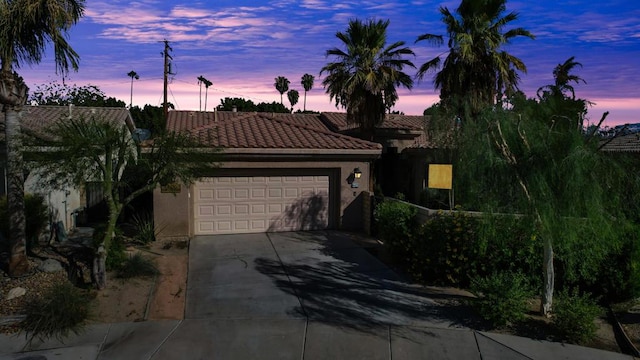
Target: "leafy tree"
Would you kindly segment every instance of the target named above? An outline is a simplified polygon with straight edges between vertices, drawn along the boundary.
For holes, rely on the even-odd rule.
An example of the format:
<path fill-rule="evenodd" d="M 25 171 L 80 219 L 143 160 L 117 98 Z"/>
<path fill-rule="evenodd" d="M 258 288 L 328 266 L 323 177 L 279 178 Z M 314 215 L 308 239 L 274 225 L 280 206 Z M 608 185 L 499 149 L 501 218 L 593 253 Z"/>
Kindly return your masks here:
<path fill-rule="evenodd" d="M 290 113 L 290 111 L 291 110 L 287 109 L 283 104 L 275 102 L 269 103 L 261 102 L 256 105 L 257 109 L 257 112 L 281 113 Z"/>
<path fill-rule="evenodd" d="M 84 118 L 60 119 L 43 132 L 26 134 L 25 144 L 51 150 L 46 152 L 41 151 L 28 153 L 29 164 L 39 175 L 39 181 L 43 187 L 62 188 L 70 185 L 81 187 L 87 181 L 101 181 L 109 216 L 105 233 L 97 252 L 98 257 L 103 259 L 93 267 L 94 280 L 99 289 L 106 285 L 106 276 L 104 270 L 104 249 L 108 249 L 115 229 L 117 220 L 123 209 L 133 200 L 144 193 L 155 189 L 158 185 L 178 181 L 188 185 L 204 172 L 209 171 L 215 166 L 210 153 L 201 152 L 198 143 L 186 136 L 174 133 L 164 133 L 150 141 L 139 144 L 131 137 L 129 128 L 125 125 L 95 117 Z M 147 174 L 143 182 L 139 175 L 128 179 L 124 177 L 125 167 L 133 168 L 139 173 Z"/>
<path fill-rule="evenodd" d="M 283 104 L 283 94 L 287 92 L 289 88 L 290 81 L 285 77 L 281 76 L 275 77 L 275 81 L 274 85 L 277 91 L 280 93 L 281 97 L 281 104 Z"/>
<path fill-rule="evenodd" d="M 574 114 L 572 118 L 556 115 L 563 112 L 562 104 L 572 107 L 574 99 L 566 97 L 564 104 L 557 99 L 527 100 L 521 96 L 513 99 L 513 110 L 496 109 L 485 111 L 477 117 L 475 122 L 469 122 L 462 126 L 462 137 L 458 144 L 460 154 L 458 172 L 462 174 L 458 188 L 467 190 L 466 199 L 470 206 L 496 212 L 517 212 L 533 219 L 536 231 L 536 240 L 543 243 L 543 273 L 542 314 L 549 314 L 552 309 L 555 280 L 554 262 L 561 262 L 565 283 L 581 279 L 592 281 L 598 268 L 611 252 L 621 247 L 621 234 L 628 221 L 623 209 L 627 206 L 622 192 L 627 174 L 615 161 L 598 150 L 598 141 L 591 141 L 592 134 L 586 137 L 582 128 L 575 126 L 582 114 Z"/>
<path fill-rule="evenodd" d="M 79 86 L 75 84 L 74 85 L 62 84 L 56 81 L 53 81 L 48 84 L 38 85 L 29 98 L 30 103 L 38 105 L 47 105 L 64 106 L 68 105 L 102 107 L 126 107 L 126 103 L 113 97 L 108 97 L 100 90 L 98 86 L 90 85 Z"/>
<path fill-rule="evenodd" d="M 237 111 L 244 112 L 250 112 L 257 111 L 257 106 L 250 100 L 246 100 L 242 98 L 232 98 L 226 97 L 220 100 L 222 102 L 218 105 L 217 110 L 220 111 L 232 111 L 235 106 Z"/>
<path fill-rule="evenodd" d="M 134 79 L 137 80 L 139 79 L 139 75 L 134 71 L 133 70 L 128 73 L 127 72 L 127 76 L 131 77 L 131 84 L 130 99 L 130 103 L 129 107 L 131 108 L 132 107 L 133 89 L 133 85 Z"/>
<path fill-rule="evenodd" d="M 293 89 L 287 92 L 288 99 L 291 105 L 291 110 L 293 113 L 293 107 L 298 103 L 299 97 L 299 93 L 297 90 Z"/>
<path fill-rule="evenodd" d="M 330 62 L 321 69 L 321 74 L 327 73 L 322 83 L 331 99 L 335 100 L 336 106 L 340 106 L 346 109 L 348 122 L 360 125 L 361 135 L 364 139 L 372 139 L 375 127 L 383 121 L 386 109 L 392 107 L 398 98 L 396 87 L 401 86 L 411 90 L 413 81 L 411 77 L 402 71 L 405 66 L 414 67 L 412 62 L 403 58 L 408 55 L 415 55 L 410 48 L 404 47 L 405 42 L 399 41 L 387 46 L 387 29 L 389 25 L 389 20 L 370 20 L 365 22 L 356 19 L 350 21 L 346 32 L 339 32 L 335 35 L 342 43 L 345 49 L 335 48 L 327 50 L 326 55 L 336 58 L 334 62 Z"/>
<path fill-rule="evenodd" d="M 131 107 L 129 111 L 136 124 L 136 127 L 150 130 L 154 137 L 165 130 L 165 121 L 163 107 L 146 104 L 143 108 L 136 106 Z"/>
<path fill-rule="evenodd" d="M 303 85 L 304 91 L 304 95 L 303 112 L 306 112 L 306 100 L 307 92 L 311 90 L 313 88 L 314 82 L 315 79 L 313 75 L 306 73 L 302 76 L 301 83 L 302 87 Z"/>
<path fill-rule="evenodd" d="M 26 254 L 23 159 L 21 151 L 20 128 L 18 115 L 27 99 L 28 89 L 23 79 L 15 70 L 25 63 L 36 64 L 40 62 L 51 44 L 52 45 L 56 70 L 63 74 L 72 69 L 77 70 L 79 57 L 66 40 L 68 31 L 81 17 L 84 11 L 84 0 L 15 0 L 0 2 L 0 18 L 2 22 L 0 29 L 0 100 L 5 116 L 5 143 L 8 162 L 7 176 L 8 180 L 8 208 L 11 215 L 9 237 L 11 252 L 8 269 L 11 276 L 19 276 L 29 272 L 29 267 Z"/>
<path fill-rule="evenodd" d="M 446 7 L 440 7 L 443 21 L 447 29 L 449 51 L 443 62 L 441 54 L 420 66 L 417 77 L 422 78 L 428 73 L 439 69 L 434 78 L 435 88 L 439 90 L 442 104 L 459 116 L 477 115 L 485 108 L 499 103 L 504 95 L 509 96 L 516 91 L 519 79 L 518 71 L 526 73 L 526 66 L 522 60 L 510 54 L 503 48 L 515 38 L 520 37 L 535 38 L 530 32 L 522 28 L 514 28 L 505 31 L 505 27 L 519 17 L 514 11 L 502 16 L 506 9 L 506 0 L 462 0 L 454 14 Z M 441 46 L 444 42 L 442 35 L 424 34 L 418 37 L 416 42 L 425 41 Z"/>

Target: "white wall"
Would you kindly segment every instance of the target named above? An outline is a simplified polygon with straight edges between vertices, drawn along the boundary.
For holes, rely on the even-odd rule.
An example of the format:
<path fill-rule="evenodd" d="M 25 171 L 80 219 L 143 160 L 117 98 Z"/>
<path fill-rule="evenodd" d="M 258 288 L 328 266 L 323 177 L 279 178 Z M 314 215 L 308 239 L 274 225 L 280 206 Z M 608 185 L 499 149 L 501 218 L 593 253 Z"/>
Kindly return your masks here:
<path fill-rule="evenodd" d="M 72 213 L 80 208 L 83 203 L 81 193 L 79 190 L 70 187 L 64 191 L 60 190 L 55 190 L 53 191 L 43 188 L 37 184 L 36 174 L 30 174 L 25 183 L 25 193 L 41 194 L 49 205 L 49 209 L 52 213 L 52 222 L 63 221 L 66 230 L 68 231 L 75 227 L 75 221 Z"/>

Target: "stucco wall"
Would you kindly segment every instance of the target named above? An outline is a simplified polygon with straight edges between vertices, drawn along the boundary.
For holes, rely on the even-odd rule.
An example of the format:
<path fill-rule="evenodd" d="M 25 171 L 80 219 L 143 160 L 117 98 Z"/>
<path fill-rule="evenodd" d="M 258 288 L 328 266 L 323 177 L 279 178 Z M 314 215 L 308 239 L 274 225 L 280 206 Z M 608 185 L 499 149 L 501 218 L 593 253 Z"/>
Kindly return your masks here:
<path fill-rule="evenodd" d="M 223 163 L 221 167 L 208 176 L 218 176 L 225 175 L 242 176 L 259 175 L 309 173 L 327 174 L 331 176 L 331 203 L 333 207 L 329 211 L 331 218 L 329 224 L 331 228 L 355 231 L 361 230 L 363 225 L 361 192 L 368 191 L 370 182 L 369 173 L 370 167 L 368 161 L 326 161 L 322 162 L 304 161 L 235 161 Z M 179 194 L 163 193 L 160 188 L 154 190 L 154 217 L 156 225 L 163 229 L 159 237 L 187 237 L 193 235 L 193 221 L 192 217 L 193 199 L 193 185 L 188 189 L 183 185 Z M 352 175 L 355 168 L 359 168 L 363 176 L 357 180 L 358 188 L 353 188 L 351 184 Z"/>
<path fill-rule="evenodd" d="M 43 196 L 49 207 L 52 217 L 52 222 L 63 221 L 66 230 L 68 231 L 76 227 L 76 223 L 75 214 L 83 205 L 81 192 L 75 188 L 69 187 L 64 190 L 58 190 L 52 191 L 45 189 L 37 184 L 37 174 L 30 174 L 26 180 L 24 185 L 25 193 L 39 194 Z"/>

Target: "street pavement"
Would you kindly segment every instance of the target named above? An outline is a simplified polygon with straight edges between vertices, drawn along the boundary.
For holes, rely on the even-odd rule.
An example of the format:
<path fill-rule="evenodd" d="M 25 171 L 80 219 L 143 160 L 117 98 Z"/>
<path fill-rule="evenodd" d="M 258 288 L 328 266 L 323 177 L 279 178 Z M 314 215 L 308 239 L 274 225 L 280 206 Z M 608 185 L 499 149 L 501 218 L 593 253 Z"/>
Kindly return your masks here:
<path fill-rule="evenodd" d="M 42 360 L 51 359 L 405 359 L 633 359 L 621 354 L 572 345 L 471 330 L 477 319 L 455 292 L 424 287 L 408 282 L 370 254 L 349 234 L 331 231 L 199 236 L 190 241 L 185 320 L 172 320 L 90 325 L 83 333 L 59 341 L 54 339 L 34 343 L 25 350 L 25 336 L 0 336 L 0 359 Z"/>

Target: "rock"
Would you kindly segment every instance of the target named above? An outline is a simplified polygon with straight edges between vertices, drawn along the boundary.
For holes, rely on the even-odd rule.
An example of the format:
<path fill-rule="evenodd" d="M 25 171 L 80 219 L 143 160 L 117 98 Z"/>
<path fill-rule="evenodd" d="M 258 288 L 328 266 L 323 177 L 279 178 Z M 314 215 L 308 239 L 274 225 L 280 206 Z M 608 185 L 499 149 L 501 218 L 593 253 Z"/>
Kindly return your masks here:
<path fill-rule="evenodd" d="M 38 269 L 43 272 L 50 273 L 61 271 L 63 270 L 63 268 L 60 262 L 54 259 L 46 259 L 46 260 L 42 262 L 43 263 L 39 265 Z"/>
<path fill-rule="evenodd" d="M 21 287 L 17 287 L 10 290 L 9 291 L 6 297 L 6 300 L 11 300 L 25 295 L 27 290 Z"/>

